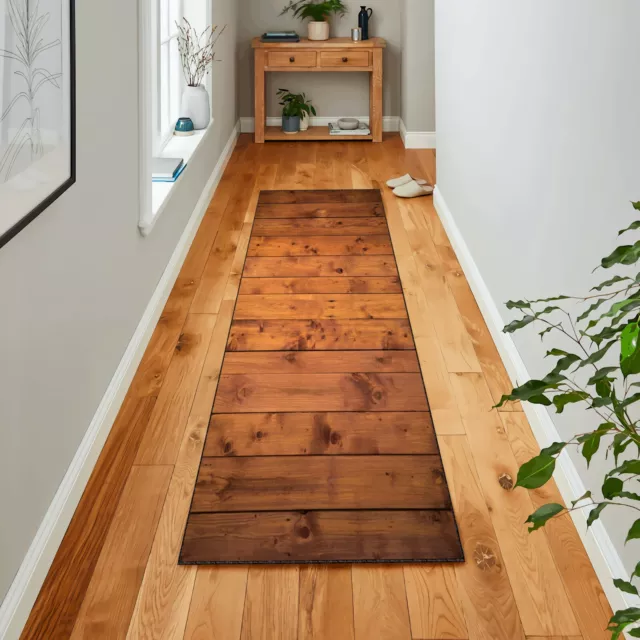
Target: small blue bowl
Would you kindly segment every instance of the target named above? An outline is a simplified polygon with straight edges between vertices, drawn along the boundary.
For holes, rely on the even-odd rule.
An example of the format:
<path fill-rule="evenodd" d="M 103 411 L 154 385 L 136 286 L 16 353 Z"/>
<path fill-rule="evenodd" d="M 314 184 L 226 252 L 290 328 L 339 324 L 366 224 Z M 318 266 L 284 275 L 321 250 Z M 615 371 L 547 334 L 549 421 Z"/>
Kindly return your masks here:
<path fill-rule="evenodd" d="M 189 136 L 194 134 L 194 125 L 190 117 L 180 117 L 175 126 L 174 134 L 177 136 Z"/>

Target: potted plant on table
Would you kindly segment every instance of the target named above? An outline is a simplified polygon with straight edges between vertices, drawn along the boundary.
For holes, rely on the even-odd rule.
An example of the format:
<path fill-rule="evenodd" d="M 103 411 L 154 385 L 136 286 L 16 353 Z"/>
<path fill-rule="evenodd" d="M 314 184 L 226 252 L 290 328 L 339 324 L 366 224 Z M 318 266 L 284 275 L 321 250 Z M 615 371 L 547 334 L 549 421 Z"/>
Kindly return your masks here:
<path fill-rule="evenodd" d="M 310 100 L 307 100 L 305 93 L 296 94 L 292 93 L 287 89 L 279 89 L 277 94 L 280 99 L 280 104 L 283 108 L 282 117 L 282 129 L 284 133 L 291 134 L 297 134 L 301 129 L 301 118 L 307 116 L 316 115 L 316 111 Z"/>
<path fill-rule="evenodd" d="M 180 115 L 192 119 L 195 129 L 205 129 L 210 122 L 211 112 L 209 95 L 202 82 L 207 71 L 215 58 L 214 49 L 218 39 L 225 29 L 226 25 L 219 30 L 217 26 L 207 27 L 200 35 L 185 17 L 181 24 L 176 22 L 178 29 L 178 48 L 182 67 L 187 86 L 183 92 Z"/>
<path fill-rule="evenodd" d="M 331 14 L 336 14 L 343 16 L 347 13 L 348 9 L 342 0 L 327 0 L 320 2 L 312 0 L 291 0 L 287 6 L 282 10 L 281 15 L 291 12 L 295 17 L 303 20 L 309 18 L 311 19 L 308 26 L 308 36 L 309 40 L 319 41 L 328 40 L 330 35 L 330 27 L 328 19 Z"/>

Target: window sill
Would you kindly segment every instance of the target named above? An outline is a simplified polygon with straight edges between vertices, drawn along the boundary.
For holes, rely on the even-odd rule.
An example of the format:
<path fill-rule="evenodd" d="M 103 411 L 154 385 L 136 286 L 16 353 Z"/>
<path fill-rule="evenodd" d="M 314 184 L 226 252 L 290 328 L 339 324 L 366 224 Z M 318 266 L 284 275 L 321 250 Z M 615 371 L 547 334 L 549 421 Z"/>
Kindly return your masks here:
<path fill-rule="evenodd" d="M 213 119 L 206 129 L 197 131 L 191 136 L 173 136 L 164 148 L 160 155 L 162 157 L 175 157 L 182 158 L 187 165 L 183 172 L 174 183 L 152 182 L 151 193 L 151 213 L 139 222 L 139 228 L 142 235 L 147 236 L 164 210 L 169 199 L 170 194 L 181 182 L 189 169 L 189 164 L 194 153 L 204 142 L 212 129 Z"/>

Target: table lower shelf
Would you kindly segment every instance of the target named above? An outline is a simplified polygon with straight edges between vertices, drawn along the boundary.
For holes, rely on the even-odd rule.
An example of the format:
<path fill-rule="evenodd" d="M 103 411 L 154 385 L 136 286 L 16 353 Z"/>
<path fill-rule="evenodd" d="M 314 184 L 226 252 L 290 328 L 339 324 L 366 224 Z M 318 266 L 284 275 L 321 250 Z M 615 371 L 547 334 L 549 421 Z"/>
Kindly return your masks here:
<path fill-rule="evenodd" d="M 328 130 L 328 126 L 319 126 L 311 127 L 306 131 L 301 131 L 295 134 L 285 134 L 280 127 L 274 126 L 269 126 L 265 128 L 265 140 L 294 141 L 345 141 L 360 140 L 369 141 L 373 140 L 373 135 L 331 135 Z"/>

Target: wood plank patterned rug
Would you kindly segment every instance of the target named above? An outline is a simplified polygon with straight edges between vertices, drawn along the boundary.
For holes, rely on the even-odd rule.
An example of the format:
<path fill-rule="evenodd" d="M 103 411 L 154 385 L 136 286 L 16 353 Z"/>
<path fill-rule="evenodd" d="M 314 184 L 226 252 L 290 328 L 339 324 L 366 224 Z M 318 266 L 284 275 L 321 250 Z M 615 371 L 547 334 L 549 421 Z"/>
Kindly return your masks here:
<path fill-rule="evenodd" d="M 180 564 L 463 561 L 463 555 L 408 318 L 380 192 L 376 190 L 262 191 L 260 197 L 215 401 L 180 555 Z"/>

